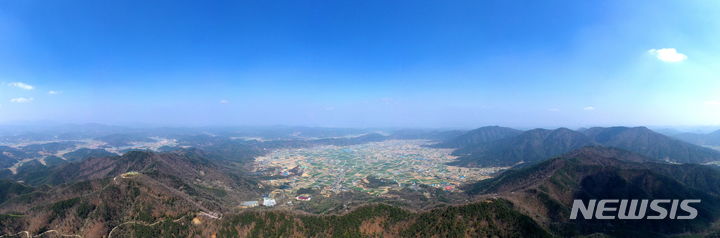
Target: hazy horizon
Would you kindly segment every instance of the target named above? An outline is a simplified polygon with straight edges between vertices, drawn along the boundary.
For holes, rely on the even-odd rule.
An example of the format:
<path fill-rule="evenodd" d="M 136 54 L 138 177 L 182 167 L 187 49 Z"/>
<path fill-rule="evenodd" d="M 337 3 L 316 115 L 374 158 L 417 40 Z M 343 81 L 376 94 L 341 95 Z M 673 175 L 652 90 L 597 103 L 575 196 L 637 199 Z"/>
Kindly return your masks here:
<path fill-rule="evenodd" d="M 391 132 L 397 130 L 413 130 L 450 131 L 454 130 L 467 131 L 484 127 L 495 126 L 511 128 L 521 130 L 567 128 L 573 130 L 586 129 L 596 127 L 645 127 L 663 133 L 675 134 L 676 133 L 709 133 L 720 131 L 720 126 L 710 125 L 699 125 L 695 126 L 679 125 L 672 126 L 666 125 L 625 125 L 621 124 L 613 125 L 564 126 L 514 126 L 499 124 L 492 124 L 469 126 L 458 126 L 448 125 L 440 127 L 423 126 L 377 126 L 363 127 L 343 126 L 321 125 L 291 125 L 283 124 L 249 125 L 236 124 L 216 125 L 160 124 L 140 123 L 113 124 L 93 122 L 78 123 L 49 121 L 20 121 L 16 122 L 10 122 L 0 123 L 0 130 L 5 129 L 12 129 L 23 132 L 34 131 L 40 131 L 56 129 L 63 129 L 78 127 L 91 127 L 95 126 L 104 127 L 112 127 L 134 129 L 159 129 L 163 128 L 174 129 L 233 129 L 281 129 L 304 128 L 343 129 L 354 129 L 370 131 L 374 130 L 379 131 Z"/>
<path fill-rule="evenodd" d="M 720 36 L 720 3 L 711 1 L 559 1 L 550 3 L 533 1 L 431 2 L 402 1 L 298 2 L 229 2 L 201 3 L 169 1 L 98 2 L 81 0 L 64 2 L 1 1 L 0 6 L 0 124 L 36 122 L 184 126 L 276 125 L 338 127 L 473 128 L 489 124 L 519 128 L 612 126 L 687 127 L 720 126 L 720 45 L 715 43 Z"/>

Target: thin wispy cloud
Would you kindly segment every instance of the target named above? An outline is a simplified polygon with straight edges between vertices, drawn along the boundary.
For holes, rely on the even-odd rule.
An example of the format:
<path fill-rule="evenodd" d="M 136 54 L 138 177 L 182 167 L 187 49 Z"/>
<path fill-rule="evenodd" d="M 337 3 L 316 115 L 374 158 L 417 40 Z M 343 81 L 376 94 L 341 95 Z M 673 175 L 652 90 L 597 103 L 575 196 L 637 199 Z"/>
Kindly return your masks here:
<path fill-rule="evenodd" d="M 583 110 L 588 111 L 592 111 L 596 109 L 595 107 L 591 106 L 587 106 L 583 108 Z"/>
<path fill-rule="evenodd" d="M 53 95 L 57 95 L 62 93 L 59 91 L 51 90 L 47 92 L 49 93 L 47 94 Z"/>
<path fill-rule="evenodd" d="M 681 62 L 687 59 L 687 55 L 684 54 L 677 51 L 677 49 L 673 48 L 663 48 L 659 49 L 650 49 L 648 52 L 652 55 L 656 57 L 658 59 L 664 62 L 671 62 L 669 63 Z"/>
<path fill-rule="evenodd" d="M 26 90 L 33 90 L 34 88 L 34 86 L 21 82 L 11 82 L 13 83 L 8 83 L 8 85 L 14 87 Z"/>
<path fill-rule="evenodd" d="M 33 101 L 35 99 L 33 98 L 29 98 L 21 97 L 17 97 L 19 98 L 14 98 L 10 99 L 10 102 L 15 103 L 28 103 Z"/>
<path fill-rule="evenodd" d="M 386 105 L 395 104 L 396 102 L 397 101 L 393 98 L 387 97 L 383 97 L 385 98 L 381 98 L 380 101 L 381 103 Z"/>
<path fill-rule="evenodd" d="M 221 104 L 229 104 L 230 103 L 229 100 L 223 99 L 218 102 Z"/>
<path fill-rule="evenodd" d="M 710 101 L 705 101 L 705 105 L 714 106 L 720 106 L 720 100 L 708 100 Z"/>

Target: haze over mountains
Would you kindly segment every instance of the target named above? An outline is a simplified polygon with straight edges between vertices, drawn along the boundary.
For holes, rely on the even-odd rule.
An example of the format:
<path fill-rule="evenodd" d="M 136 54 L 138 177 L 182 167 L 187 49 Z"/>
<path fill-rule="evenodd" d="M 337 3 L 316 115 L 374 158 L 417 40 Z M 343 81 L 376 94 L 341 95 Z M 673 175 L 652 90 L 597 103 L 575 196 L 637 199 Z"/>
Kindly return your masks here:
<path fill-rule="evenodd" d="M 716 146 L 720 146 L 720 130 L 718 130 L 713 132 L 705 134 L 699 133 L 681 133 L 673 135 L 675 137 L 679 139 L 687 141 L 693 143 L 703 145 Z"/>
<path fill-rule="evenodd" d="M 473 166 L 511 166 L 522 163 L 531 163 L 568 152 L 585 146 L 598 145 L 623 149 L 634 152 L 661 161 L 680 163 L 706 163 L 720 160 L 720 155 L 718 151 L 681 141 L 655 132 L 644 127 L 612 127 L 606 128 L 597 127 L 579 131 L 575 131 L 565 128 L 561 128 L 553 130 L 541 129 L 530 130 L 513 136 L 507 136 L 500 134 L 481 143 L 469 144 L 459 144 L 454 154 L 461 157 L 454 165 Z M 475 129 L 462 137 L 470 137 L 474 134 L 484 135 L 488 131 L 497 131 L 496 127 Z M 441 145 L 451 142 L 442 142 Z"/>
<path fill-rule="evenodd" d="M 720 160 L 720 153 L 712 149 L 682 141 L 682 134 L 676 135 L 676 139 L 655 132 L 645 127 L 598 127 L 574 131 L 566 128 L 552 129 L 535 129 L 524 131 L 498 126 L 483 127 L 465 132 L 456 130 L 417 130 L 344 129 L 295 127 L 279 127 L 259 128 L 247 127 L 225 128 L 157 128 L 144 130 L 91 124 L 87 129 L 72 131 L 78 127 L 57 127 L 26 131 L 5 132 L 0 138 L 6 145 L 0 145 L 0 168 L 12 168 L 13 172 L 4 170 L 0 175 L 8 176 L 24 165 L 30 166 L 30 160 L 39 160 L 42 165 L 78 161 L 94 157 L 105 157 L 139 149 L 144 150 L 171 151 L 183 148 L 197 148 L 205 150 L 208 157 L 236 161 L 246 161 L 263 154 L 269 150 L 281 148 L 296 148 L 321 145 L 349 145 L 400 139 L 421 139 L 437 141 L 432 147 L 454 149 L 453 154 L 460 157 L 450 165 L 476 167 L 499 166 L 512 166 L 520 164 L 530 164 L 586 146 L 598 145 L 623 149 L 660 161 L 676 163 L 709 163 Z M 696 142 L 705 146 L 717 132 L 701 136 L 708 139 Z M 6 146 L 17 143 L 21 146 Z M 47 141 L 42 144 L 35 141 Z"/>

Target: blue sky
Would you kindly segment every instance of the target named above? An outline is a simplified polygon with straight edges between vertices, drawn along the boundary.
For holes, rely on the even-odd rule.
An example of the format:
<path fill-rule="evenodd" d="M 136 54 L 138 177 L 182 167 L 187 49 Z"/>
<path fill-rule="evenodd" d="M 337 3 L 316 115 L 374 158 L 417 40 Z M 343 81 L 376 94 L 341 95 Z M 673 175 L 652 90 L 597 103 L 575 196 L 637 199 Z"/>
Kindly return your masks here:
<path fill-rule="evenodd" d="M 0 123 L 35 121 L 82 123 L 181 125 L 292 125 L 369 127 L 384 126 L 419 127 L 473 127 L 492 124 L 521 127 L 617 125 L 720 125 L 720 26 L 720 2 L 708 0 L 648 1 L 352 1 L 46 1 L 0 0 Z"/>

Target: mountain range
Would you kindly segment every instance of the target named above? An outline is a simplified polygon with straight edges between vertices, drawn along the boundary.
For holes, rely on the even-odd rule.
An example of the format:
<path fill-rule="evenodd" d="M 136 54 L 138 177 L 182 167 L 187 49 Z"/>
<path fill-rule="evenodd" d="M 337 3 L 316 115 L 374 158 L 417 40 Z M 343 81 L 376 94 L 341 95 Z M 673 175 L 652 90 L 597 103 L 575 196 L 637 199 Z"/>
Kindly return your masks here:
<path fill-rule="evenodd" d="M 675 137 L 681 140 L 700 145 L 713 146 L 720 146 L 720 130 L 718 130 L 713 132 L 705 134 L 699 133 L 680 133 L 673 135 Z"/>
<path fill-rule="evenodd" d="M 578 131 L 562 128 L 552 130 L 540 129 L 525 131 L 517 135 L 493 140 L 483 143 L 461 145 L 452 153 L 460 158 L 450 165 L 473 167 L 504 166 L 514 166 L 520 164 L 535 163 L 551 157 L 557 156 L 585 146 L 604 146 L 618 148 L 634 152 L 654 160 L 676 163 L 706 163 L 720 160 L 720 152 L 715 150 L 684 142 L 655 132 L 645 127 L 597 127 Z M 463 135 L 456 138 L 457 139 L 470 135 Z"/>
<path fill-rule="evenodd" d="M 39 178 L 32 179 L 35 186 L 8 180 L 0 181 L 0 211 L 3 221 L 0 231 L 7 234 L 17 232 L 19 228 L 38 234 L 52 229 L 74 234 L 84 234 L 88 237 L 98 237 L 105 236 L 115 227 L 128 220 L 151 223 L 156 220 L 169 217 L 179 218 L 191 214 L 205 214 L 212 217 L 240 201 L 260 197 L 263 191 L 254 180 L 220 166 L 206 159 L 204 153 L 195 149 L 165 153 L 134 151 L 118 156 L 92 158 L 76 163 L 69 163 L 43 170 L 43 173 L 35 173 Z"/>
<path fill-rule="evenodd" d="M 642 127 L 599 127 L 580 130 L 560 129 L 537 129 L 525 131 L 493 126 L 469 131 L 403 131 L 388 135 L 369 133 L 358 136 L 264 141 L 235 139 L 222 136 L 196 135 L 179 138 L 177 146 L 162 151 L 132 150 L 118 156 L 105 150 L 81 149 L 65 154 L 67 160 L 51 155 L 39 160 L 27 160 L 13 173 L 0 173 L 0 235 L 23 237 L 27 234 L 49 237 L 80 235 L 85 237 L 335 237 L 660 237 L 684 235 L 718 237 L 720 230 L 715 224 L 720 220 L 720 168 L 702 163 L 719 160 L 716 151 L 671 138 Z M 441 187 L 408 185 L 383 197 L 350 191 L 329 197 L 322 196 L 322 191 L 314 187 L 302 188 L 302 194 L 312 194 L 313 205 L 297 201 L 292 197 L 283 197 L 282 202 L 296 202 L 296 209 L 278 209 L 263 207 L 242 210 L 237 206 L 244 201 L 257 201 L 272 191 L 286 185 L 271 183 L 276 177 L 246 170 L 255 157 L 277 148 L 299 148 L 322 145 L 346 146 L 395 139 L 432 139 L 439 140 L 431 147 L 456 148 L 455 154 L 460 156 L 455 164 L 463 166 L 517 166 L 494 175 L 491 179 L 467 181 L 452 192 Z M 602 220 L 568 219 L 574 199 L 700 199 L 697 218 L 692 220 Z M 41 144 L 19 147 L 0 147 L 0 156 L 12 162 L 67 149 L 74 142 Z M 367 187 L 396 186 L 396 181 L 367 177 Z"/>
<path fill-rule="evenodd" d="M 593 146 L 582 148 L 552 159 L 527 167 L 509 170 L 494 178 L 467 185 L 466 192 L 479 197 L 496 197 L 509 200 L 526 214 L 534 218 L 554 233 L 563 236 L 574 236 L 601 233 L 621 237 L 660 237 L 670 234 L 706 231 L 720 216 L 720 170 L 715 167 L 693 164 L 685 164 L 679 165 L 655 162 L 651 159 L 628 151 L 604 147 Z M 670 219 L 656 220 L 570 220 L 570 209 L 575 198 L 585 201 L 592 199 L 702 199 L 698 207 L 699 215 L 695 220 L 674 220 Z"/>

